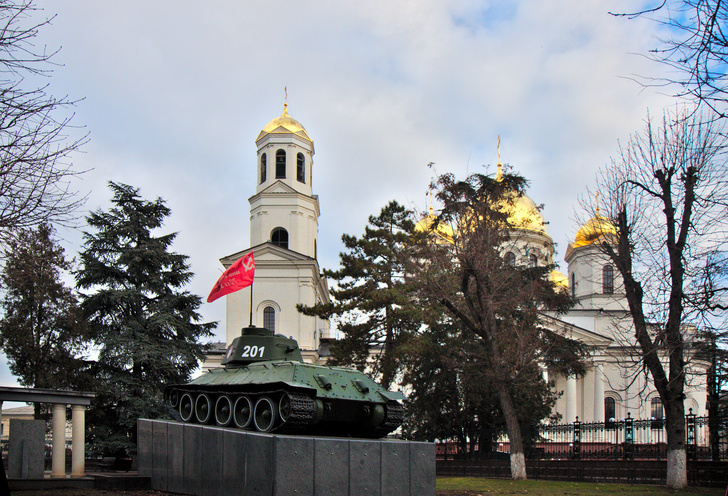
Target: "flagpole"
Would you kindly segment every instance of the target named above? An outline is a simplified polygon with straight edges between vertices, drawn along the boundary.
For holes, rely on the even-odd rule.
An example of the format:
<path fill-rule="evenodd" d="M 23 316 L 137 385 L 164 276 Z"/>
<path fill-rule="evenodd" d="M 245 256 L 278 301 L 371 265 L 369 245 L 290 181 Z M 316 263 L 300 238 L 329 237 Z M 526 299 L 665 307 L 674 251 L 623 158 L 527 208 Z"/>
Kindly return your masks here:
<path fill-rule="evenodd" d="M 250 289 L 251 288 L 250 293 L 251 291 L 250 300 L 250 325 L 252 328 L 253 324 L 253 284 L 251 281 Z"/>

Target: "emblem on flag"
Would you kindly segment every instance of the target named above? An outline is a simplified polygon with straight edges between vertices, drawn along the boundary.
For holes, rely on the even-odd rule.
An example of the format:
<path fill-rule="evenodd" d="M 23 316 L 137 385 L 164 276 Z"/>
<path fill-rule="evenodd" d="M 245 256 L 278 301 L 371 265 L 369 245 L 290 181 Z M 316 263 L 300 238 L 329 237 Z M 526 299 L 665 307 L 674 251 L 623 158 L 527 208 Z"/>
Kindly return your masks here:
<path fill-rule="evenodd" d="M 212 302 L 221 297 L 249 286 L 253 283 L 255 268 L 253 253 L 252 252 L 247 255 L 239 259 L 230 266 L 219 278 L 212 289 L 207 299 L 208 303 Z"/>

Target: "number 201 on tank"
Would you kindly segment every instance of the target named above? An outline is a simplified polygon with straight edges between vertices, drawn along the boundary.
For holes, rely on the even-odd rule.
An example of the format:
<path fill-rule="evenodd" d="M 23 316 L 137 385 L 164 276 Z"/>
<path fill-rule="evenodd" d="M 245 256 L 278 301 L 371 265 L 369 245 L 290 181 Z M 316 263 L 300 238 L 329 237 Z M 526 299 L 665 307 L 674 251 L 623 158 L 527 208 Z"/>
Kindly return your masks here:
<path fill-rule="evenodd" d="M 258 347 L 254 345 L 250 346 L 251 345 L 246 345 L 243 347 L 243 351 L 241 355 L 242 358 L 262 358 L 264 355 L 265 346 Z"/>

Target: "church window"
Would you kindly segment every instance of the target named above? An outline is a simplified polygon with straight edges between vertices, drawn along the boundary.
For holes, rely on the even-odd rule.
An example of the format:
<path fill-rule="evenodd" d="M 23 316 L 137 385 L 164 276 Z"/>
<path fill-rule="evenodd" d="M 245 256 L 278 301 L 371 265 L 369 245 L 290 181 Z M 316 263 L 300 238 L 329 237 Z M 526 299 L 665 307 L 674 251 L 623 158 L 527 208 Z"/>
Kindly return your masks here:
<path fill-rule="evenodd" d="M 531 254 L 529 257 L 529 262 L 531 267 L 537 267 L 538 263 L 538 260 L 536 255 L 535 254 Z"/>
<path fill-rule="evenodd" d="M 273 230 L 271 234 L 271 242 L 275 245 L 284 248 L 288 249 L 289 240 L 289 236 L 287 231 L 283 228 L 280 227 Z"/>
<path fill-rule="evenodd" d="M 571 278 L 571 294 L 572 298 L 576 297 L 576 284 L 575 275 L 576 274 L 572 273 Z"/>
<path fill-rule="evenodd" d="M 266 306 L 263 313 L 264 321 L 263 323 L 265 328 L 272 332 L 275 332 L 275 309 L 271 306 Z"/>
<path fill-rule="evenodd" d="M 266 181 L 267 177 L 267 157 L 265 153 L 263 153 L 261 157 L 260 164 L 260 183 L 262 184 Z"/>
<path fill-rule="evenodd" d="M 664 411 L 663 406 L 661 401 L 659 397 L 654 397 L 651 401 L 651 417 L 655 419 L 664 419 Z"/>
<path fill-rule="evenodd" d="M 614 270 L 613 266 L 608 264 L 603 267 L 602 276 L 602 290 L 603 294 L 614 294 Z"/>
<path fill-rule="evenodd" d="M 651 400 L 651 420 L 650 425 L 652 429 L 662 429 L 664 422 L 664 412 L 663 405 L 659 397 L 653 397 Z"/>
<path fill-rule="evenodd" d="M 507 252 L 504 257 L 505 263 L 510 266 L 515 266 L 516 264 L 516 257 L 514 253 L 512 252 Z"/>
<path fill-rule="evenodd" d="M 285 150 L 279 149 L 276 153 L 276 179 L 286 179 L 286 154 Z"/>
<path fill-rule="evenodd" d="M 305 183 L 305 159 L 303 153 L 297 153 L 297 180 L 300 182 Z"/>
<path fill-rule="evenodd" d="M 605 420 L 608 422 L 612 422 L 616 420 L 616 402 L 614 398 L 610 397 L 604 397 L 604 406 Z"/>

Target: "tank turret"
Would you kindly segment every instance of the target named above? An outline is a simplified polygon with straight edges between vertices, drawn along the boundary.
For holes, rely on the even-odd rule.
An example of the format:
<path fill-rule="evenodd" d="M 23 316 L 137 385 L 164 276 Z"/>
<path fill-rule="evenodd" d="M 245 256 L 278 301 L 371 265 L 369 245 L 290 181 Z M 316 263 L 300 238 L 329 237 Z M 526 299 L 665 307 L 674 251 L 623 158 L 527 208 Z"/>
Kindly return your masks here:
<path fill-rule="evenodd" d="M 403 421 L 402 393 L 386 390 L 362 372 L 352 369 L 319 365 L 303 362 L 300 348 L 295 340 L 262 328 L 248 327 L 230 345 L 220 368 L 212 369 L 186 384 L 168 386 L 165 390 L 165 401 L 173 416 L 181 421 L 261 431 L 375 438 L 384 436 L 399 427 Z"/>
<path fill-rule="evenodd" d="M 221 364 L 227 368 L 240 367 L 256 362 L 284 360 L 291 361 L 303 361 L 300 349 L 296 340 L 280 335 L 275 335 L 268 329 L 251 326 L 243 329 L 240 337 L 234 339 L 227 349 L 226 355 Z"/>

